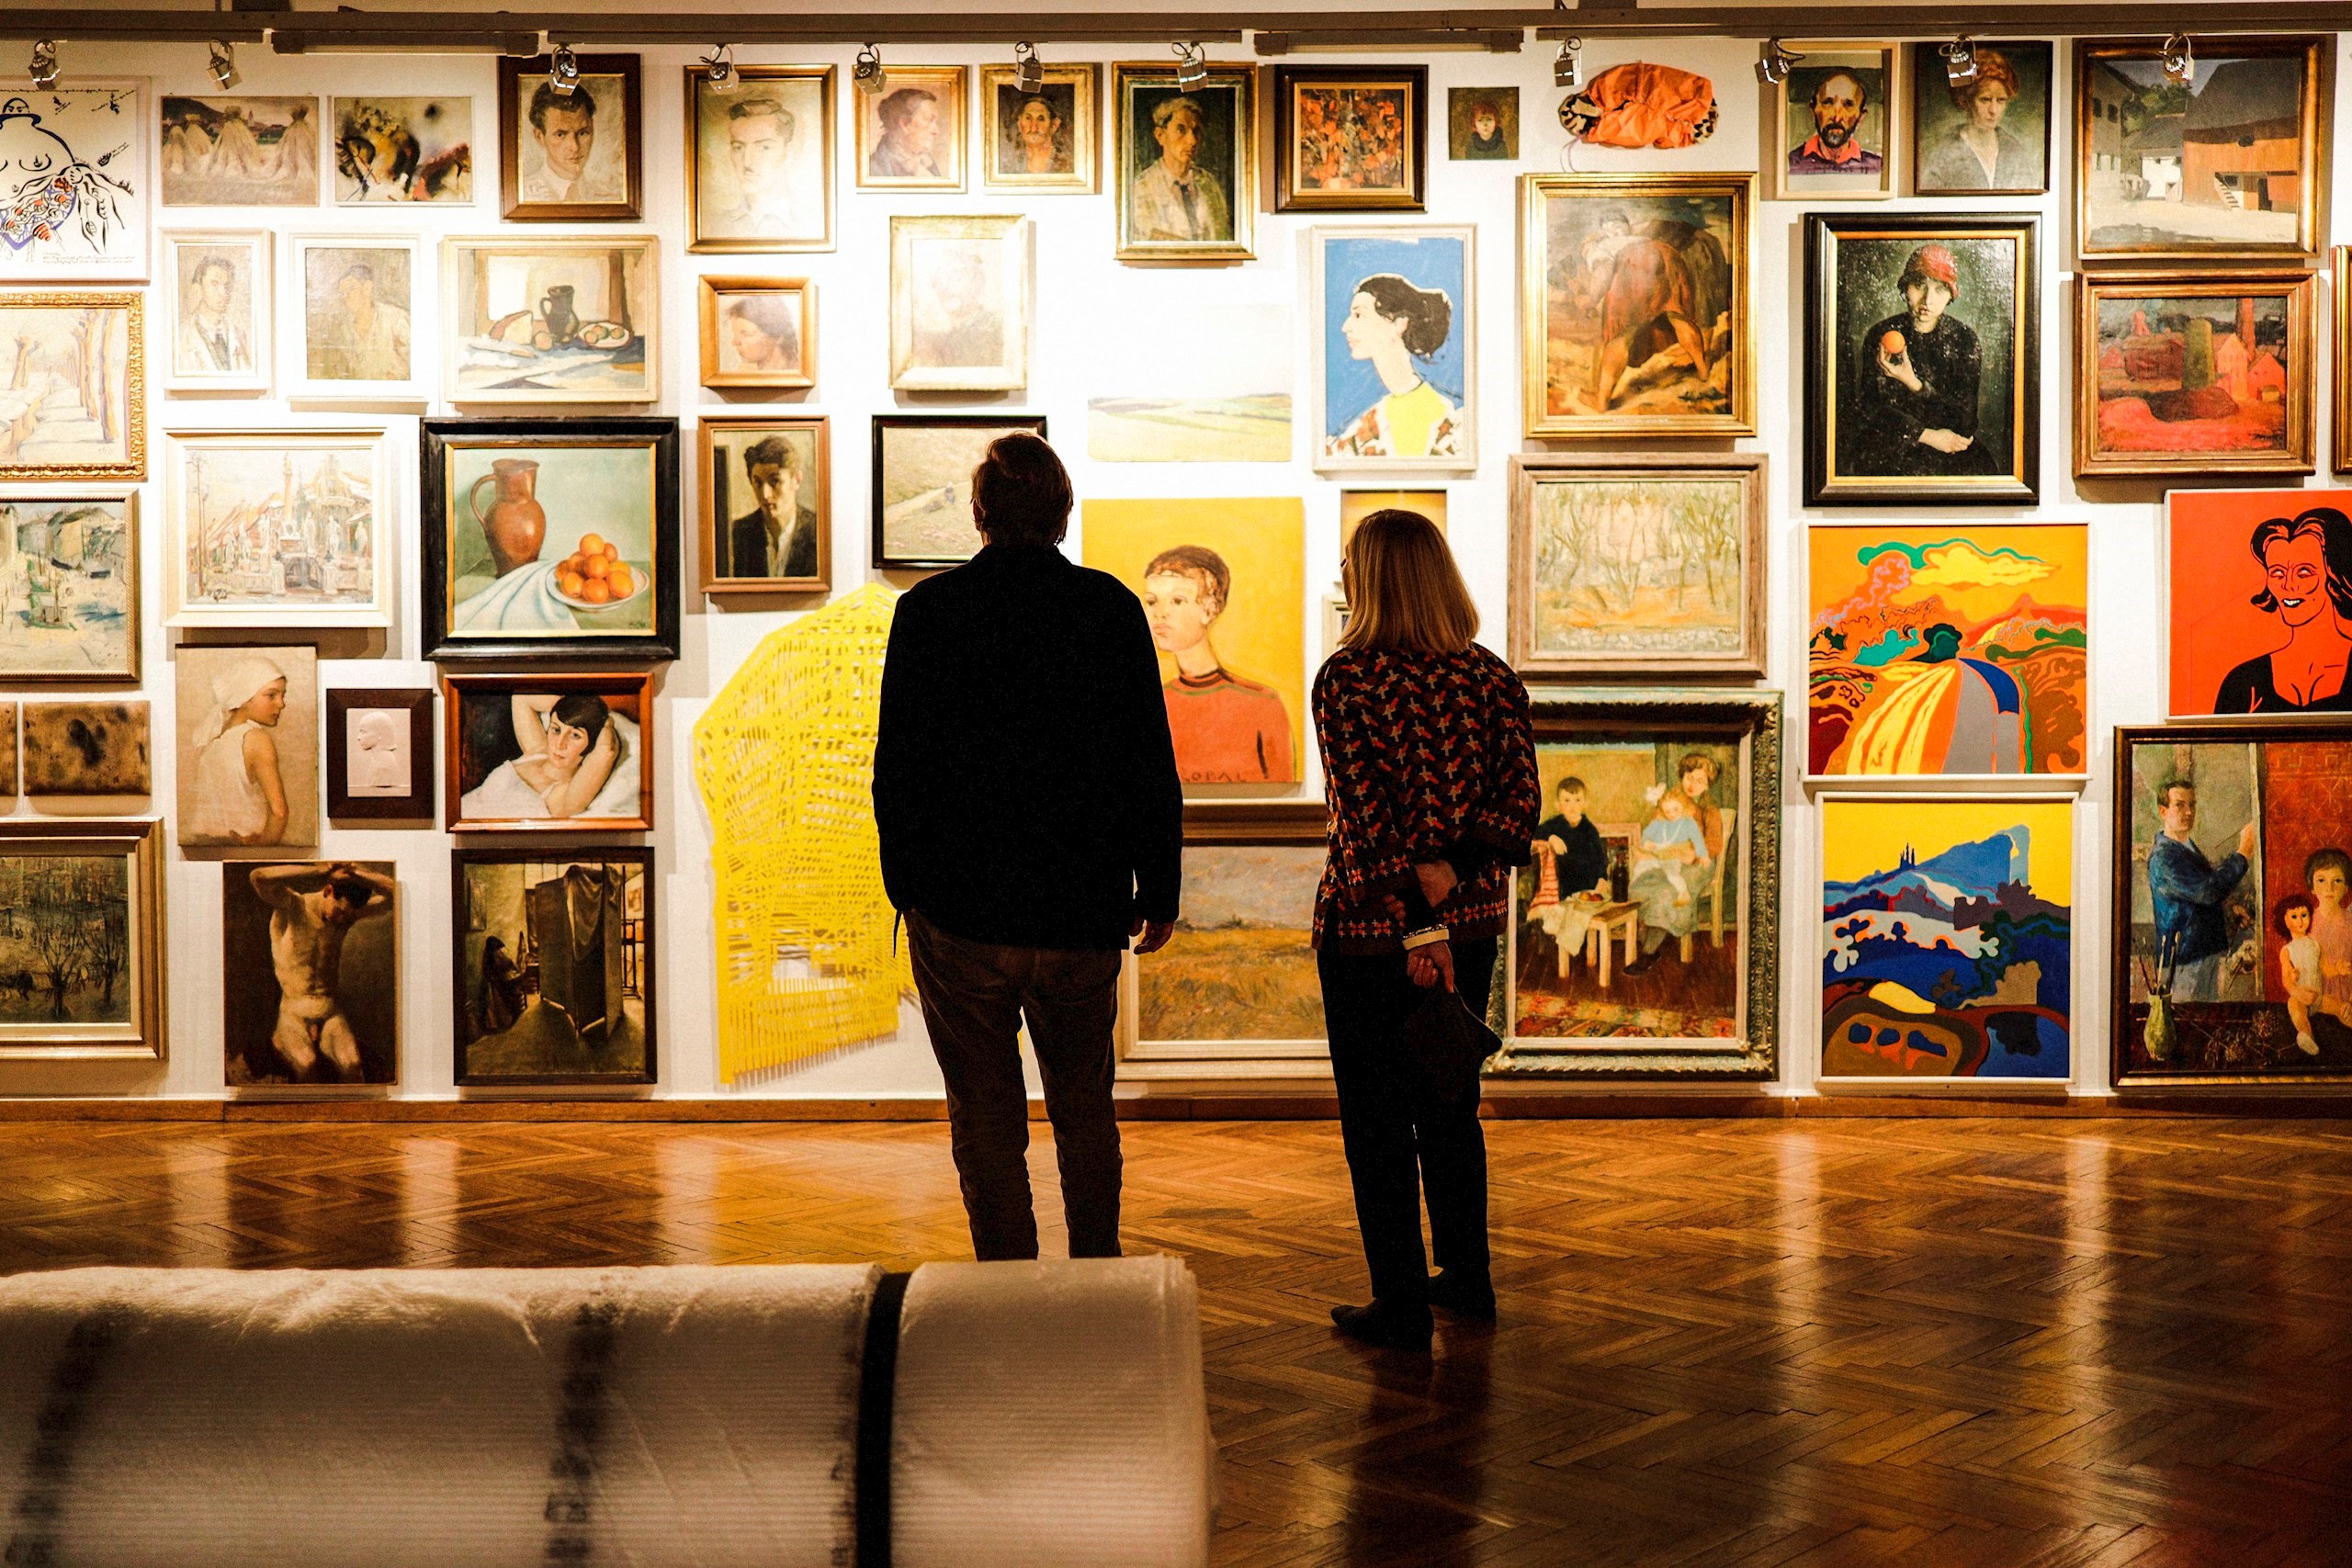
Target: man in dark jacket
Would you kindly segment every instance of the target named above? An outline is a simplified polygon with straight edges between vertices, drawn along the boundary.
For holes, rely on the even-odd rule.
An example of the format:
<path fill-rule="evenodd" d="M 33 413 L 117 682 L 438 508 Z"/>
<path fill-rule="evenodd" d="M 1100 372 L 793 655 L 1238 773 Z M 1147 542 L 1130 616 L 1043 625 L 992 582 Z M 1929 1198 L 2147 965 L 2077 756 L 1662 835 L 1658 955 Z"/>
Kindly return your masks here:
<path fill-rule="evenodd" d="M 1072 565 L 1059 551 L 1073 498 L 1067 472 L 1045 441 L 1023 432 L 996 440 L 973 477 L 973 513 L 987 545 L 971 561 L 915 586 L 898 604 L 884 675 L 873 787 L 887 894 L 904 917 L 918 992 L 947 1091 L 954 1155 L 978 1258 L 1035 1258 L 1038 1247 L 1025 1159 L 1029 1128 L 1017 1033 L 1025 1020 L 1055 1133 L 1071 1256 L 1117 1256 L 1121 1156 L 1111 1093 L 1120 953 L 1149 953 L 1168 941 L 1178 908 L 1183 810 L 1155 651 L 1138 599 L 1113 576 Z"/>

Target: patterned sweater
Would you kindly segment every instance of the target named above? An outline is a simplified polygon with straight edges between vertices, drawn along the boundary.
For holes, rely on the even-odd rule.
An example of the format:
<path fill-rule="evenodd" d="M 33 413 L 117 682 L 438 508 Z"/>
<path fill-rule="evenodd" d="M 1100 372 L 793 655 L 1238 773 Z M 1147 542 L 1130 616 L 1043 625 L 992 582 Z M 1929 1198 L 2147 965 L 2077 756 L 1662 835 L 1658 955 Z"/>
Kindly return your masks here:
<path fill-rule="evenodd" d="M 1472 868 L 1437 912 L 1456 938 L 1500 934 L 1507 924 L 1510 867 L 1525 863 L 1541 807 L 1526 687 L 1502 659 L 1476 644 L 1459 654 L 1430 654 L 1341 649 L 1324 664 L 1314 685 L 1313 706 L 1331 816 L 1327 865 L 1317 891 L 1314 943 L 1346 953 L 1398 953 L 1405 928 L 1385 908 L 1385 895 L 1417 887 L 1413 864 L 1450 858 Z"/>

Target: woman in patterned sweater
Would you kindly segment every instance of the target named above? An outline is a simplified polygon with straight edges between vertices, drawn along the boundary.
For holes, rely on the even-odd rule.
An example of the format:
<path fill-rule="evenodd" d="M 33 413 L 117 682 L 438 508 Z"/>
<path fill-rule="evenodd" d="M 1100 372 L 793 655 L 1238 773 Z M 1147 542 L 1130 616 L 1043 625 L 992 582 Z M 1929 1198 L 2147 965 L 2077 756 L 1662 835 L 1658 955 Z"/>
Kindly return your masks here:
<path fill-rule="evenodd" d="M 1478 618 L 1442 535 L 1420 513 L 1389 509 L 1367 516 L 1349 543 L 1343 568 L 1351 626 L 1315 682 L 1313 707 L 1330 808 L 1329 852 L 1315 907 L 1315 938 L 1346 1152 L 1375 1298 L 1369 1306 L 1337 1306 L 1331 1314 L 1341 1332 L 1372 1343 L 1427 1350 L 1432 1303 L 1474 1318 L 1494 1316 L 1486 1224 L 1486 1157 L 1475 1096 L 1447 1106 L 1420 1091 L 1419 1068 L 1403 1042 L 1403 1026 L 1426 988 L 1443 984 L 1483 1017 L 1508 908 L 1510 868 L 1525 863 L 1539 813 L 1540 791 L 1525 688 L 1505 661 L 1474 642 Z M 1428 1278 L 1420 1235 L 1420 1189 L 1425 1183 L 1438 1278 Z"/>

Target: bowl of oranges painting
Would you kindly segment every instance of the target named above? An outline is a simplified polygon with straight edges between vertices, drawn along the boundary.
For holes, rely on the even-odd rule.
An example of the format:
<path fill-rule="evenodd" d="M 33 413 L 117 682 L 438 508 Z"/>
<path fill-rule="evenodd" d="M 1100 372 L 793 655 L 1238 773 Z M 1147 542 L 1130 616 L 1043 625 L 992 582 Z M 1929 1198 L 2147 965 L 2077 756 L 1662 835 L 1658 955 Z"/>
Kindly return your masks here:
<path fill-rule="evenodd" d="M 582 535 L 572 553 L 558 563 L 548 589 L 560 603 L 578 611 L 599 614 L 629 603 L 650 587 L 648 575 L 621 559 L 619 545 L 593 533 Z"/>

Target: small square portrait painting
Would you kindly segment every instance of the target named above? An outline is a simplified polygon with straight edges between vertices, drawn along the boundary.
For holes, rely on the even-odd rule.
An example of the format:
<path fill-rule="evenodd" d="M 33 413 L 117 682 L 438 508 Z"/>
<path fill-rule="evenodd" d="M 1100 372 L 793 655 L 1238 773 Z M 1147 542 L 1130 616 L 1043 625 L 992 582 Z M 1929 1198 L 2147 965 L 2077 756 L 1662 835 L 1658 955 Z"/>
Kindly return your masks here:
<path fill-rule="evenodd" d="M 633 55 L 577 55 L 578 77 L 573 91 L 562 92 L 541 61 L 501 60 L 501 163 L 505 190 L 504 217 L 510 220 L 559 221 L 576 219 L 634 219 L 640 214 L 640 130 L 638 57 Z"/>
<path fill-rule="evenodd" d="M 705 276 L 700 281 L 702 382 L 710 388 L 805 388 L 815 384 L 813 287 L 802 279 L 729 278 Z"/>
<path fill-rule="evenodd" d="M 178 836 L 182 846 L 314 845 L 319 831 L 319 760 L 317 652 L 310 646 L 235 647 L 182 645 L 175 649 L 176 686 Z"/>
<path fill-rule="evenodd" d="M 980 114 L 984 141 L 981 166 L 985 186 L 1015 190 L 1091 192 L 1097 187 L 1096 150 L 1100 136 L 1097 99 L 1097 67 L 1088 64 L 1044 66 L 1042 80 L 1034 91 L 1023 90 L 1008 66 L 983 66 L 980 74 Z"/>
<path fill-rule="evenodd" d="M 1515 161 L 1520 155 L 1519 89 L 1515 86 L 1453 88 L 1448 93 L 1448 152 L 1451 159 L 1464 161 Z"/>
<path fill-rule="evenodd" d="M 1973 44 L 1974 75 L 1952 82 L 1951 63 L 1935 44 L 1911 45 L 1913 69 L 1914 188 L 1918 195 L 2040 194 L 2048 187 L 2053 46 L 2047 41 L 2007 40 Z"/>
<path fill-rule="evenodd" d="M 312 207 L 321 197 L 321 144 L 318 100 L 310 96 L 166 96 L 161 99 L 161 200 L 164 207 L 228 206 Z"/>
<path fill-rule="evenodd" d="M 269 369 L 270 236 L 264 232 L 214 235 L 168 234 L 163 238 L 167 265 L 168 355 L 164 384 L 187 390 L 266 391 Z"/>
<path fill-rule="evenodd" d="M 23 708 L 23 788 L 26 795 L 144 795 L 151 788 L 149 705 L 145 701 L 27 703 Z"/>
<path fill-rule="evenodd" d="M 739 588 L 823 586 L 830 572 L 830 541 L 826 427 L 821 419 L 703 421 L 705 592 Z"/>
<path fill-rule="evenodd" d="M 857 94 L 857 185 L 866 188 L 961 190 L 965 186 L 964 151 L 967 72 L 963 66 L 890 66 L 884 92 Z"/>
<path fill-rule="evenodd" d="M 335 138 L 335 201 L 340 205 L 366 205 L 390 202 L 458 204 L 474 200 L 473 100 L 470 96 L 391 96 L 368 95 L 331 99 Z"/>
<path fill-rule="evenodd" d="M 724 89 L 712 85 L 706 71 L 687 70 L 692 249 L 701 251 L 808 250 L 831 247 L 832 68 L 740 66 L 735 80 Z"/>
<path fill-rule="evenodd" d="M 1804 55 L 1779 87 L 1779 193 L 1783 198 L 1872 197 L 1889 195 L 1893 150 L 1894 46 L 1790 45 Z"/>
<path fill-rule="evenodd" d="M 304 311 L 303 377 L 310 383 L 401 386 L 413 378 L 416 349 L 413 337 L 415 252 L 410 246 L 298 242 Z"/>
<path fill-rule="evenodd" d="M 398 889 L 394 863 L 382 861 L 282 863 L 231 861 L 221 865 L 225 1079 L 230 1088 L 328 1085 L 389 1085 L 396 1082 L 399 1042 Z"/>

